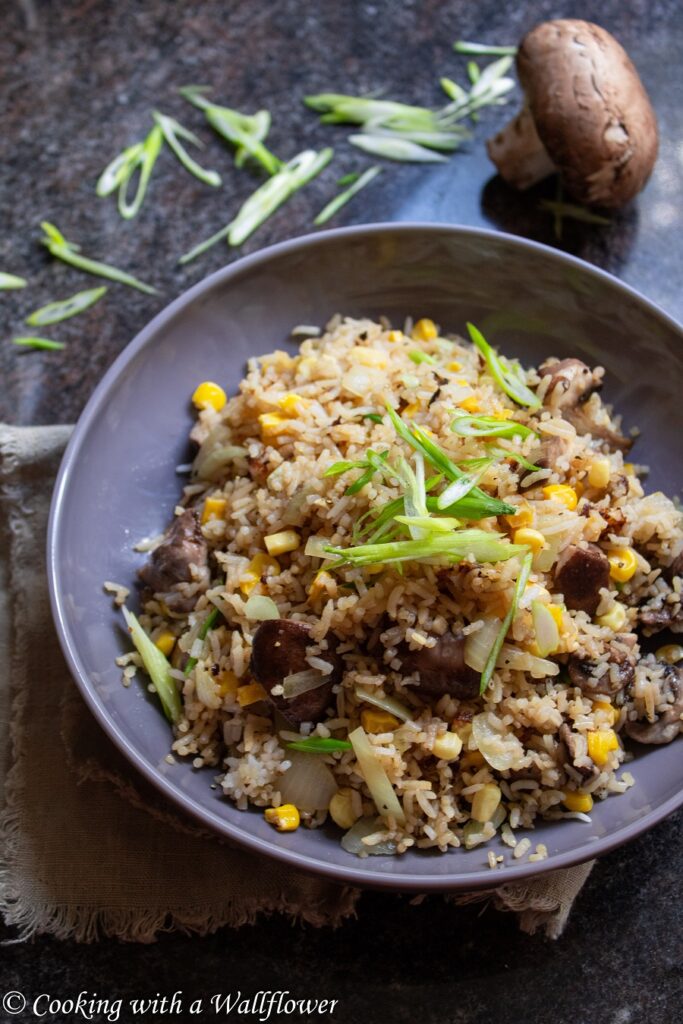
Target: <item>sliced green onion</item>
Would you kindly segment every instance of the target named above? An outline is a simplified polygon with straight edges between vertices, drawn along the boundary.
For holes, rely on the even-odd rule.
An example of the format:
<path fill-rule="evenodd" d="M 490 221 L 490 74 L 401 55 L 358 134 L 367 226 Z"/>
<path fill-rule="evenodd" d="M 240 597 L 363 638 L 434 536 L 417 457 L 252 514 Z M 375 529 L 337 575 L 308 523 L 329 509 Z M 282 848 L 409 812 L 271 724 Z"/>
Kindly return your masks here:
<path fill-rule="evenodd" d="M 171 674 L 171 665 L 163 654 L 141 626 L 136 616 L 124 606 L 122 611 L 134 645 L 141 657 L 145 670 L 151 678 L 165 714 L 170 721 L 175 723 L 180 719 L 182 712 L 180 698 L 176 682 Z"/>
<path fill-rule="evenodd" d="M 26 279 L 18 276 L 3 272 L 0 272 L 0 290 L 7 290 L 20 289 L 26 287 L 27 283 Z"/>
<path fill-rule="evenodd" d="M 479 79 L 481 75 L 481 71 L 479 67 L 475 61 L 469 61 L 467 64 L 467 73 L 471 84 L 475 85 Z"/>
<path fill-rule="evenodd" d="M 55 226 L 45 221 L 40 224 L 45 234 L 43 243 L 54 257 L 85 272 L 124 284 L 148 294 L 157 294 L 157 289 L 140 281 L 131 275 L 107 264 L 81 256 L 79 252 L 80 247 L 67 241 Z"/>
<path fill-rule="evenodd" d="M 387 159 L 402 162 L 443 163 L 447 162 L 447 158 L 439 153 L 419 144 L 400 137 L 385 137 L 375 134 L 366 134 L 362 133 L 349 135 L 349 142 L 364 152 Z"/>
<path fill-rule="evenodd" d="M 494 457 L 502 459 L 511 459 L 517 462 L 529 471 L 538 471 L 541 467 L 532 463 L 524 456 L 516 450 L 511 450 L 498 445 L 489 444 L 487 447 L 490 454 Z"/>
<path fill-rule="evenodd" d="M 214 606 L 208 614 L 197 634 L 198 639 L 204 640 L 216 622 L 220 614 L 218 608 Z M 198 658 L 189 657 L 187 661 L 183 673 L 187 676 L 197 664 Z"/>
<path fill-rule="evenodd" d="M 483 498 L 478 494 L 478 488 L 474 488 L 467 495 L 443 509 L 439 508 L 437 498 L 428 497 L 427 502 L 428 511 L 443 514 L 453 515 L 466 520 L 477 520 L 502 515 L 512 515 L 515 511 L 515 507 L 500 499 L 491 497 L 482 492 Z"/>
<path fill-rule="evenodd" d="M 219 242 L 227 238 L 232 227 L 232 221 L 223 228 L 199 244 L 179 258 L 178 263 L 183 264 L 190 262 L 211 248 Z"/>
<path fill-rule="evenodd" d="M 417 365 L 425 363 L 431 365 L 437 365 L 437 359 L 433 356 L 425 352 L 418 350 L 410 350 L 407 354 L 410 359 Z"/>
<path fill-rule="evenodd" d="M 351 186 L 331 200 L 322 210 L 314 220 L 314 225 L 320 225 L 331 219 L 337 212 L 342 207 L 362 189 L 373 181 L 381 172 L 380 166 L 372 166 L 365 171 Z"/>
<path fill-rule="evenodd" d="M 125 149 L 110 162 L 100 176 L 96 185 L 96 194 L 100 197 L 107 197 L 129 179 L 138 163 L 143 151 L 144 143 L 138 142 Z"/>
<path fill-rule="evenodd" d="M 287 748 L 305 753 L 318 754 L 325 754 L 353 749 L 350 741 L 314 736 L 299 741 L 295 741 L 286 743 Z"/>
<path fill-rule="evenodd" d="M 467 437 L 499 437 L 508 438 L 517 436 L 525 438 L 531 435 L 538 436 L 532 429 L 513 420 L 502 420 L 495 417 L 467 415 L 458 415 L 451 424 L 452 431 L 460 436 Z"/>
<path fill-rule="evenodd" d="M 453 49 L 458 53 L 463 55 L 478 56 L 514 56 L 517 52 L 517 47 L 511 46 L 500 46 L 457 40 L 453 45 Z"/>
<path fill-rule="evenodd" d="M 344 186 L 352 184 L 358 180 L 360 176 L 360 172 L 352 172 L 348 174 L 341 177 L 337 180 L 337 186 Z"/>
<path fill-rule="evenodd" d="M 76 294 L 65 300 L 52 302 L 38 309 L 28 316 L 25 322 L 32 326 L 44 326 L 60 322 L 70 318 L 84 311 L 97 302 L 107 291 L 107 286 L 85 290 Z"/>
<path fill-rule="evenodd" d="M 383 422 L 383 418 L 380 414 L 376 413 L 366 413 L 362 418 L 368 419 L 377 424 L 381 424 Z"/>
<path fill-rule="evenodd" d="M 468 100 L 468 95 L 467 91 L 454 81 L 446 77 L 440 79 L 441 87 L 448 97 L 459 104 L 466 104 Z"/>
<path fill-rule="evenodd" d="M 506 560 L 525 550 L 525 546 L 515 545 L 489 532 L 476 529 L 465 529 L 454 533 L 436 534 L 417 540 L 406 540 L 374 544 L 367 544 L 349 548 L 326 546 L 325 550 L 339 558 L 342 563 L 349 563 L 358 566 L 417 560 L 441 556 L 445 556 L 452 560 L 460 560 L 471 555 L 479 562 L 494 562 Z"/>
<path fill-rule="evenodd" d="M 422 516 L 411 516 L 397 515 L 393 517 L 395 521 L 409 527 L 415 527 L 428 533 L 450 533 L 460 526 L 460 520 L 452 517 Z"/>
<path fill-rule="evenodd" d="M 202 95 L 203 87 L 190 87 L 181 88 L 180 92 L 189 102 L 203 110 L 208 123 L 218 134 L 236 147 L 235 165 L 240 167 L 248 157 L 254 158 L 271 175 L 275 174 L 282 165 L 281 161 L 262 144 L 269 131 L 271 120 L 269 111 L 260 111 L 253 115 L 246 115 L 233 109 L 212 103 Z"/>
<path fill-rule="evenodd" d="M 410 721 L 412 717 L 411 711 L 397 699 L 390 697 L 382 697 L 357 685 L 354 692 L 357 699 L 368 703 L 383 710 L 387 711 L 403 721 Z"/>
<path fill-rule="evenodd" d="M 120 183 L 118 198 L 118 209 L 121 216 L 125 219 L 133 219 L 139 211 L 144 200 L 153 169 L 162 147 L 164 138 L 161 128 L 156 124 L 151 130 L 143 143 L 141 152 L 130 168 L 129 175 Z M 140 172 L 137 188 L 132 202 L 128 202 L 128 185 L 138 167 Z"/>
<path fill-rule="evenodd" d="M 492 647 L 483 670 L 480 683 L 480 694 L 484 693 L 492 677 L 503 643 L 516 614 L 519 601 L 528 581 L 531 572 L 533 556 L 533 552 L 527 551 L 522 561 L 521 569 L 514 590 L 511 606 L 502 622 L 500 630 Z"/>
<path fill-rule="evenodd" d="M 31 348 L 39 350 L 60 350 L 65 348 L 65 343 L 52 340 L 40 337 L 19 337 L 12 340 L 12 344 L 22 347 Z"/>
<path fill-rule="evenodd" d="M 222 182 L 220 175 L 215 171 L 205 169 L 194 160 L 183 145 L 180 139 L 184 139 L 201 148 L 203 144 L 195 134 L 184 127 L 175 118 L 153 111 L 153 118 L 162 131 L 164 139 L 179 161 L 191 174 L 204 183 L 214 187 L 220 186 Z"/>
<path fill-rule="evenodd" d="M 440 510 L 447 508 L 463 498 L 475 488 L 493 463 L 492 459 L 486 461 L 473 476 L 464 475 L 458 480 L 451 482 L 437 498 L 437 506 Z"/>
<path fill-rule="evenodd" d="M 374 750 L 373 746 L 363 728 L 359 725 L 349 736 L 358 764 L 359 769 L 380 815 L 384 817 L 390 815 L 400 824 L 405 823 L 405 814 L 388 777 Z"/>
<path fill-rule="evenodd" d="M 353 469 L 366 467 L 366 462 L 363 460 L 358 460 L 354 461 L 340 461 L 336 462 L 326 469 L 323 474 L 323 477 L 333 477 L 347 472 Z"/>
<path fill-rule="evenodd" d="M 577 204 L 573 204 L 552 200 L 544 199 L 539 202 L 539 207 L 543 210 L 552 214 L 557 217 L 573 219 L 579 222 L 595 225 L 604 226 L 608 226 L 612 223 L 610 219 L 602 215 L 599 215 Z"/>
<path fill-rule="evenodd" d="M 497 384 L 507 395 L 519 404 L 534 409 L 541 407 L 541 401 L 526 385 L 485 339 L 479 330 L 471 323 L 466 324 L 472 341 L 486 361 L 489 371 Z"/>

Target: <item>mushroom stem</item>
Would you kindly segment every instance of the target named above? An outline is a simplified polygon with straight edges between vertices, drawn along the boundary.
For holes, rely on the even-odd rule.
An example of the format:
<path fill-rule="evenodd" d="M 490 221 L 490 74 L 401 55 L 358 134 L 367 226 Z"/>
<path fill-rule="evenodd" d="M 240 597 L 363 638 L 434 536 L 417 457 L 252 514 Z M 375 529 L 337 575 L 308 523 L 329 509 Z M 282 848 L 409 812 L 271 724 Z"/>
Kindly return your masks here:
<path fill-rule="evenodd" d="M 522 190 L 527 189 L 556 171 L 557 169 L 539 137 L 529 108 L 525 106 L 497 135 L 489 139 L 486 144 L 488 154 L 503 179 L 516 188 Z"/>

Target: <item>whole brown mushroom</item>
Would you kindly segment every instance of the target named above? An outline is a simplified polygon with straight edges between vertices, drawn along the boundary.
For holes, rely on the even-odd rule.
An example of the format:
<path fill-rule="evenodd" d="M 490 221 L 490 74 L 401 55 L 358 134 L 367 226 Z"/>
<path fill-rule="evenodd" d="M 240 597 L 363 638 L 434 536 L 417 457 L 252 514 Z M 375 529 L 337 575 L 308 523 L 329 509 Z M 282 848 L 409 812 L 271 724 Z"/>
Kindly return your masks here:
<path fill-rule="evenodd" d="M 645 89 L 631 60 L 618 42 L 600 26 L 580 20 L 562 19 L 541 23 L 524 37 L 517 53 L 517 70 L 525 96 L 524 108 L 501 132 L 487 141 L 488 154 L 502 177 L 516 188 L 525 189 L 557 171 L 568 192 L 580 203 L 614 208 L 624 205 L 644 187 L 656 160 L 658 147 L 657 121 Z"/>

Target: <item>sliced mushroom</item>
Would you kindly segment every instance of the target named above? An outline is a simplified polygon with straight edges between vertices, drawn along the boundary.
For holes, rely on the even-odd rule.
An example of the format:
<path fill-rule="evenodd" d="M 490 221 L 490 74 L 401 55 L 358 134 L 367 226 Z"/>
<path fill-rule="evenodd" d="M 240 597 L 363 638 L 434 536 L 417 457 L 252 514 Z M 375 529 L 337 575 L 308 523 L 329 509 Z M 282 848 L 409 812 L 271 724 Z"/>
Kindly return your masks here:
<path fill-rule="evenodd" d="M 404 644 L 399 646 L 397 656 L 401 659 L 403 673 L 407 675 L 417 673 L 419 681 L 417 692 L 428 697 L 439 697 L 446 694 L 459 699 L 468 699 L 479 695 L 480 674 L 468 667 L 464 659 L 465 638 L 460 631 L 456 633 L 447 633 L 440 637 L 434 646 L 411 650 Z"/>
<path fill-rule="evenodd" d="M 665 629 L 678 633 L 683 632 L 683 607 L 680 594 L 675 593 L 672 586 L 668 586 L 651 601 L 641 606 L 638 611 L 639 622 L 647 636 L 652 635 Z M 683 552 L 679 552 L 674 558 L 670 564 L 663 569 L 662 574 L 663 579 L 669 584 L 673 584 L 674 578 L 683 576 Z"/>
<path fill-rule="evenodd" d="M 250 669 L 254 677 L 266 690 L 270 701 L 288 721 L 297 726 L 304 722 L 316 722 L 324 716 L 332 698 L 332 687 L 341 680 L 343 666 L 340 657 L 332 650 L 327 650 L 324 660 L 333 663 L 333 671 L 319 686 L 290 699 L 272 692 L 275 687 L 282 685 L 286 677 L 310 669 L 306 653 L 311 643 L 309 625 L 303 622 L 281 619 L 264 621 L 258 628 L 253 639 Z"/>
<path fill-rule="evenodd" d="M 611 696 L 631 687 L 635 676 L 634 658 L 629 649 L 635 644 L 635 637 L 631 634 L 620 634 L 608 645 L 607 652 L 609 656 L 608 670 L 597 676 L 598 663 L 572 655 L 568 661 L 568 672 L 572 684 L 588 695 L 601 694 Z"/>
<path fill-rule="evenodd" d="M 570 762 L 575 770 L 585 779 L 591 778 L 599 774 L 599 770 L 592 761 L 590 764 L 578 764 L 575 762 L 583 756 L 587 756 L 585 748 L 584 751 L 580 751 L 578 741 L 579 735 L 571 729 L 565 721 L 559 729 L 559 739 L 564 745 Z"/>
<path fill-rule="evenodd" d="M 539 373 L 542 377 L 551 376 L 545 395 L 544 404 L 556 414 L 568 420 L 581 435 L 589 433 L 596 439 L 605 441 L 611 448 L 625 451 L 629 449 L 632 442 L 608 424 L 596 420 L 592 408 L 585 406 L 591 396 L 602 387 L 602 378 L 579 359 L 570 358 L 563 360 L 546 362 L 539 369 Z"/>
<path fill-rule="evenodd" d="M 674 700 L 670 707 L 653 722 L 626 722 L 625 729 L 628 736 L 640 743 L 651 745 L 662 745 L 673 741 L 683 730 L 683 669 L 672 666 L 668 666 L 672 692 Z"/>
<path fill-rule="evenodd" d="M 568 192 L 581 203 L 610 207 L 623 206 L 643 188 L 656 161 L 658 146 L 657 120 L 646 92 L 631 60 L 613 36 L 595 24 L 575 19 L 560 19 L 539 24 L 524 37 L 517 53 L 517 70 L 525 95 L 525 105 L 519 115 L 486 144 L 489 155 L 502 177 L 516 188 L 526 189 L 557 170 Z"/>
<path fill-rule="evenodd" d="M 568 453 L 570 446 L 567 439 L 556 436 L 551 436 L 544 439 L 541 444 L 537 455 L 532 456 L 532 462 L 536 464 L 539 468 L 551 468 L 555 466 L 558 461 Z"/>
<path fill-rule="evenodd" d="M 208 547 L 202 534 L 197 513 L 194 509 L 188 509 L 175 519 L 167 531 L 164 539 L 152 553 L 146 565 L 139 570 L 138 575 L 143 584 L 154 594 L 162 594 L 164 602 L 171 611 L 180 613 L 191 610 L 197 599 L 197 592 L 187 596 L 178 589 L 182 584 L 204 580 L 204 588 L 208 583 Z"/>
<path fill-rule="evenodd" d="M 609 584 L 610 565 L 606 555 L 595 544 L 587 544 L 585 548 L 570 544 L 560 553 L 554 572 L 555 584 L 564 597 L 567 607 L 573 610 L 581 610 L 593 617 L 600 602 L 600 590 Z"/>

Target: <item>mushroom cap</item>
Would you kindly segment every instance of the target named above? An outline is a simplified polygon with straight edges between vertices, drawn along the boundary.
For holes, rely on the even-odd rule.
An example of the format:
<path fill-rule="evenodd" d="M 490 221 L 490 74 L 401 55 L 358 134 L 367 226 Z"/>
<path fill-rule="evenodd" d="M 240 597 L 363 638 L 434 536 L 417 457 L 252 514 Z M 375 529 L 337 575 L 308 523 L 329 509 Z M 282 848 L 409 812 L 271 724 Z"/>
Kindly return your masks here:
<path fill-rule="evenodd" d="M 658 147 L 658 133 L 656 117 L 635 67 L 622 47 L 607 31 L 592 23 L 574 19 L 561 19 L 542 23 L 525 35 L 518 50 L 517 68 L 538 135 L 572 195 L 581 203 L 616 208 L 627 202 L 643 188 L 655 163 Z"/>

